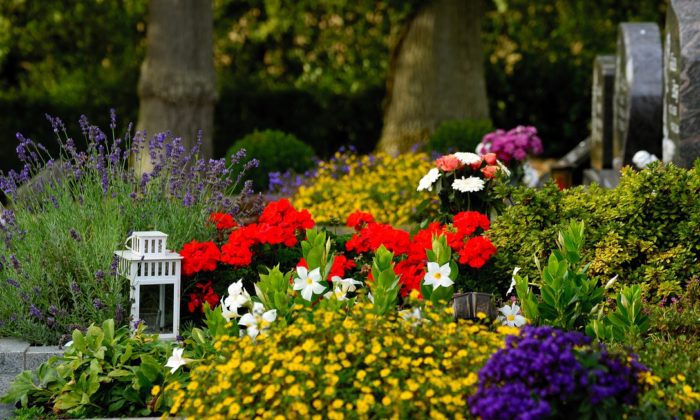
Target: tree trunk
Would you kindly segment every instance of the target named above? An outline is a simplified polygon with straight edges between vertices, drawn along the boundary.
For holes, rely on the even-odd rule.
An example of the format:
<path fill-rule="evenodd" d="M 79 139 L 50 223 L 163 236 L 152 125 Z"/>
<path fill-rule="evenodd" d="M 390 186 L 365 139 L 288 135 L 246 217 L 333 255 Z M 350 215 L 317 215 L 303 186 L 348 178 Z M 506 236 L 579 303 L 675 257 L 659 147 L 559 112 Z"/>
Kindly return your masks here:
<path fill-rule="evenodd" d="M 379 150 L 391 153 L 406 152 L 417 142 L 424 142 L 439 124 L 447 120 L 472 118 L 477 119 L 489 117 L 481 38 L 481 20 L 483 13 L 483 0 L 433 0 L 422 9 L 412 21 L 395 52 L 388 84 L 388 97 L 386 102 L 382 135 L 378 146 Z"/>
<path fill-rule="evenodd" d="M 140 104 L 137 130 L 145 130 L 149 137 L 161 132 L 170 131 L 174 137 L 181 137 L 188 149 L 196 143 L 198 131 L 202 130 L 202 144 L 199 157 L 209 158 L 212 154 L 213 108 L 216 97 L 216 78 L 213 59 L 213 18 L 211 1 L 201 0 L 150 0 L 146 55 L 142 65 L 138 89 Z M 147 156 L 142 156 L 142 171 L 149 171 Z"/>

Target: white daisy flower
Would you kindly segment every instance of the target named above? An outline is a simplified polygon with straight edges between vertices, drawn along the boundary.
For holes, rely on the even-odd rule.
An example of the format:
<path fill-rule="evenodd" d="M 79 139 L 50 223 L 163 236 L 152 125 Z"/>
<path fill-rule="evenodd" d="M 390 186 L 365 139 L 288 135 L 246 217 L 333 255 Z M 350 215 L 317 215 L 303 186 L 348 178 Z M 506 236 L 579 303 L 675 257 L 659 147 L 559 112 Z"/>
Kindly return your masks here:
<path fill-rule="evenodd" d="M 452 188 L 458 191 L 463 192 L 477 192 L 483 190 L 485 186 L 484 180 L 480 178 L 471 176 L 467 178 L 462 177 L 454 180 L 452 184 Z"/>
<path fill-rule="evenodd" d="M 416 191 L 432 191 L 432 187 L 435 182 L 439 178 L 441 174 L 437 168 L 433 168 L 419 181 L 419 185 Z"/>

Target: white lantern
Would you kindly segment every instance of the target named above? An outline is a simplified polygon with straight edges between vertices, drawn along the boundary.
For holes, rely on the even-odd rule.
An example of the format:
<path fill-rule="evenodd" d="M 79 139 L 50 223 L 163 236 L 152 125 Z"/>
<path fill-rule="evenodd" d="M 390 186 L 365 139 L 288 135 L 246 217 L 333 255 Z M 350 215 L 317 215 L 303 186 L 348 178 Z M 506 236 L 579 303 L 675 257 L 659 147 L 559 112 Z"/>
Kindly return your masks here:
<path fill-rule="evenodd" d="M 118 258 L 118 275 L 125 277 L 130 281 L 131 316 L 133 321 L 142 320 L 148 327 L 146 331 L 159 334 L 162 339 L 175 339 L 179 332 L 180 300 L 181 256 L 176 252 L 169 251 L 166 247 L 167 235 L 158 231 L 136 231 L 125 242 L 126 250 L 114 251 Z"/>

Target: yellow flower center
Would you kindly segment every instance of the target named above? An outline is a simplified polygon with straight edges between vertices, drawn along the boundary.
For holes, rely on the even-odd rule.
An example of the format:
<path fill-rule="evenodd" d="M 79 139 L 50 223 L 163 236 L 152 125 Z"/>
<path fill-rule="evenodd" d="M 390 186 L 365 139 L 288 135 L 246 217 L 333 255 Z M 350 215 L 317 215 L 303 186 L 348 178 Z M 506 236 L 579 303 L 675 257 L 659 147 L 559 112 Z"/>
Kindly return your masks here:
<path fill-rule="evenodd" d="M 441 277 L 441 273 L 437 272 L 438 273 L 435 273 L 434 277 L 439 280 Z"/>
<path fill-rule="evenodd" d="M 309 285 L 313 284 L 313 279 L 311 277 L 307 277 L 306 281 L 307 285 Z"/>
<path fill-rule="evenodd" d="M 507 320 L 510 321 L 514 321 L 515 317 L 514 315 L 510 314 L 511 315 L 507 315 Z"/>

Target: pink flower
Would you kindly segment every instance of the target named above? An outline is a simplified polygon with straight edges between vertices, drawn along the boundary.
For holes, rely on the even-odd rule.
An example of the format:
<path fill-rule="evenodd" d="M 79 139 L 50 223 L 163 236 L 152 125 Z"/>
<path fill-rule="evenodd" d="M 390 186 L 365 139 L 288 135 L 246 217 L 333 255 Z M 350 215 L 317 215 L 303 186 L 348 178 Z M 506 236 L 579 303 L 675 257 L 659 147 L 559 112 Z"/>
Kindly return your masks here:
<path fill-rule="evenodd" d="M 445 172 L 449 172 L 454 171 L 458 169 L 461 169 L 464 165 L 456 156 L 452 155 L 446 155 L 437 159 L 435 162 L 436 167 L 441 170 Z"/>
<path fill-rule="evenodd" d="M 488 153 L 482 156 L 487 165 L 496 165 L 497 161 L 497 157 L 496 153 Z"/>
<path fill-rule="evenodd" d="M 482 174 L 483 174 L 486 179 L 493 179 L 496 175 L 499 169 L 499 167 L 494 165 L 489 165 L 481 169 Z"/>

